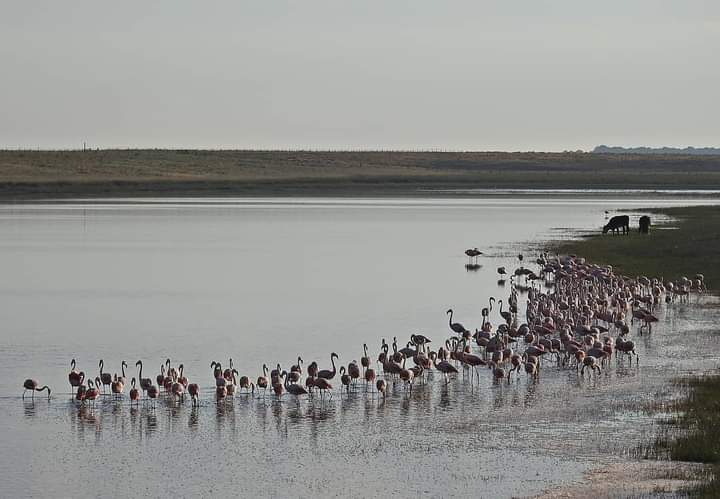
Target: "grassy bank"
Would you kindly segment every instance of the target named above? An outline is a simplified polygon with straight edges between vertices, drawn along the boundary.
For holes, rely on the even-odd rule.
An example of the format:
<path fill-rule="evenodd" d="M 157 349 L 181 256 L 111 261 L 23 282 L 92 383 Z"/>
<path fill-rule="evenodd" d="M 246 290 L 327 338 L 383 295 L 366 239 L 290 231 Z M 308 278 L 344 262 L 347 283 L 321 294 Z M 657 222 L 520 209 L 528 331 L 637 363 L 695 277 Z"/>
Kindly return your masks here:
<path fill-rule="evenodd" d="M 596 263 L 610 264 L 617 272 L 631 276 L 643 275 L 673 279 L 683 276 L 691 277 L 698 272 L 704 274 L 707 286 L 714 290 L 720 289 L 720 207 L 699 206 L 699 207 L 665 208 L 644 211 L 652 215 L 667 215 L 674 220 L 666 225 L 652 227 L 649 235 L 638 234 L 636 222 L 629 236 L 602 235 L 599 228 L 597 234 L 579 240 L 558 243 L 553 250 L 565 254 L 576 254 L 581 255 Z"/>
<path fill-rule="evenodd" d="M 717 291 L 720 287 L 720 207 L 686 207 L 652 210 L 646 210 L 651 213 L 668 215 L 674 219 L 668 225 L 653 228 L 649 235 L 638 234 L 636 230 L 629 236 L 594 235 L 575 241 L 559 243 L 551 250 L 581 255 L 596 263 L 612 264 L 617 271 L 627 275 L 663 276 L 672 279 L 684 275 L 690 276 L 697 272 L 704 273 L 708 286 Z M 714 374 L 698 377 L 685 378 L 676 381 L 684 390 L 685 395 L 669 409 L 673 415 L 664 431 L 645 455 L 687 462 L 709 464 L 711 468 L 701 483 L 688 492 L 693 497 L 720 498 L 720 375 Z"/>
<path fill-rule="evenodd" d="M 0 151 L 0 198 L 40 198 L 69 196 L 216 195 L 426 195 L 426 189 L 542 189 L 576 189 L 588 187 L 614 189 L 676 189 L 679 184 L 686 189 L 720 189 L 720 156 L 628 155 L 579 153 L 427 152 L 327 152 L 159 150 L 23 151 Z"/>
<path fill-rule="evenodd" d="M 683 379 L 678 381 L 685 389 L 686 395 L 672 407 L 674 415 L 671 431 L 665 432 L 655 441 L 652 454 L 656 456 L 668 457 L 672 460 L 707 464 L 711 465 L 711 469 L 702 483 L 692 490 L 692 496 L 706 498 L 716 498 L 720 496 L 720 376 L 715 374 Z"/>

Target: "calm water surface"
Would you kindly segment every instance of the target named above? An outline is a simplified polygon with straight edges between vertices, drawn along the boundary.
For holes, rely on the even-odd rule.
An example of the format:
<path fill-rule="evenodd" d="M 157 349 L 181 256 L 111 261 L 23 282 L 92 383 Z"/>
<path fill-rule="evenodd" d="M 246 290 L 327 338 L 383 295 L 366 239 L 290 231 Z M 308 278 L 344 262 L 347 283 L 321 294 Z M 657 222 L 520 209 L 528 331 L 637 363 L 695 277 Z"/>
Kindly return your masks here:
<path fill-rule="evenodd" d="M 710 335 L 717 305 L 711 298 L 661 311 L 662 321 L 651 336 L 638 337 L 641 367 L 614 366 L 598 377 L 579 379 L 575 372 L 548 368 L 538 383 L 521 378 L 510 385 L 493 383 L 486 371 L 474 387 L 461 376 L 447 386 L 432 374 L 409 395 L 393 384 L 385 402 L 364 393 L 336 394 L 331 401 L 239 397 L 218 406 L 213 400 L 210 361 L 232 358 L 241 375 L 258 376 L 263 363 L 289 365 L 299 356 L 330 368 L 329 352 L 338 352 L 342 365 L 361 356 L 364 341 L 376 358 L 381 339 L 421 332 L 438 343 L 449 336 L 445 309 L 453 307 L 457 320 L 472 328 L 481 323 L 480 311 L 490 296 L 505 297 L 510 290 L 497 285 L 497 266 L 515 267 L 515 255 L 532 244 L 603 224 L 606 209 L 709 203 L 697 199 L 557 198 L 549 194 L 547 199 L 498 198 L 469 200 L 185 199 L 0 205 L 0 319 L 0 416 L 5 423 L 0 460 L 0 489 L 5 497 L 41 496 L 72 497 L 117 495 L 194 497 L 233 494 L 244 496 L 449 496 L 506 497 L 536 493 L 558 482 L 578 480 L 587 468 L 622 458 L 624 450 L 652 434 L 652 420 L 635 409 L 642 403 L 668 394 L 663 382 L 680 371 L 713 367 L 717 351 Z M 107 372 L 119 372 L 121 361 L 144 360 L 147 375 L 154 378 L 165 358 L 184 363 L 186 375 L 204 390 L 200 408 L 163 399 L 154 411 L 105 398 L 92 410 L 70 401 L 67 373 L 73 356 L 83 371 L 97 375 L 97 360 L 104 359 Z M 53 387 L 53 400 L 21 401 L 21 383 L 29 376 Z M 468 273 L 463 249 L 476 246 L 485 252 L 480 270 Z"/>

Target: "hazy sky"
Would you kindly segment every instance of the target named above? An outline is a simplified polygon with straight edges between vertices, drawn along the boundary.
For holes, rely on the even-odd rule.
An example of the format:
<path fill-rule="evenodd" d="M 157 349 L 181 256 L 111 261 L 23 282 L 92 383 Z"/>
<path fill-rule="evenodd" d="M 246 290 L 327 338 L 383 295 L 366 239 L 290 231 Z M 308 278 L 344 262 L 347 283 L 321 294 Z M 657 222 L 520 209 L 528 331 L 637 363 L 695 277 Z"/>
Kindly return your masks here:
<path fill-rule="evenodd" d="M 0 147 L 76 147 L 86 139 L 91 146 L 289 148 L 437 148 L 479 150 L 556 150 L 586 148 L 602 143 L 617 145 L 720 145 L 720 2 L 713 0 L 639 1 L 625 0 L 584 1 L 502 0 L 495 1 L 381 0 L 178 2 L 16 1 L 0 0 Z"/>

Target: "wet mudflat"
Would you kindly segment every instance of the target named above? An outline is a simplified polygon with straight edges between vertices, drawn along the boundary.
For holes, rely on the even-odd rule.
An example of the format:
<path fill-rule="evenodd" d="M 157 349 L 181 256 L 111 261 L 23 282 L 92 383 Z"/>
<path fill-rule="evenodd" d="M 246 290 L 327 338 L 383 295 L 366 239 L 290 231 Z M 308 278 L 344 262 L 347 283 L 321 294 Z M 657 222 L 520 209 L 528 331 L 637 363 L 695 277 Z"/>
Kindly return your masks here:
<path fill-rule="evenodd" d="M 583 377 L 546 362 L 538 382 L 519 375 L 510 384 L 493 382 L 489 372 L 481 372 L 479 384 L 461 373 L 447 385 L 436 371 L 416 383 L 411 395 L 391 380 L 387 400 L 366 392 L 362 383 L 349 395 L 336 390 L 331 400 L 237 396 L 216 405 L 209 361 L 232 358 L 241 375 L 259 376 L 262 363 L 289 365 L 300 355 L 329 369 L 331 350 L 339 353 L 341 365 L 360 358 L 364 342 L 376 359 L 381 338 L 404 340 L 419 331 L 438 343 L 451 335 L 444 312 L 450 306 L 466 327 L 480 326 L 480 310 L 491 296 L 506 298 L 509 285 L 497 286 L 497 266 L 517 267 L 515 256 L 529 244 L 603 223 L 606 206 L 647 206 L 647 200 L 547 200 L 510 198 L 472 201 L 442 200 L 302 200 L 234 202 L 194 201 L 5 205 L 0 210 L 3 330 L 0 351 L 0 415 L 6 423 L 0 469 L 2 488 L 12 496 L 95 496 L 121 489 L 132 495 L 195 496 L 228 493 L 263 496 L 404 495 L 505 497 L 537 493 L 558 483 L 579 480 L 586 469 L 624 458 L 628 449 L 653 436 L 653 418 L 641 410 L 644 404 L 672 395 L 666 381 L 678 374 L 715 367 L 717 350 L 712 332 L 718 304 L 711 296 L 662 308 L 652 334 L 632 332 L 640 357 L 640 366 L 613 363 L 600 375 Z M 104 397 L 91 408 L 71 401 L 66 377 L 72 357 L 85 372 L 98 375 L 97 362 L 103 357 L 106 370 L 119 373 L 121 361 L 144 360 L 146 375 L 154 378 L 166 357 L 185 365 L 185 374 L 202 389 L 199 408 L 162 396 L 154 408 Z M 21 382 L 29 376 L 53 387 L 53 399 L 20 400 Z M 477 246 L 486 253 L 475 272 L 466 271 L 464 249 Z M 689 200 L 655 200 L 652 205 L 687 204 Z"/>

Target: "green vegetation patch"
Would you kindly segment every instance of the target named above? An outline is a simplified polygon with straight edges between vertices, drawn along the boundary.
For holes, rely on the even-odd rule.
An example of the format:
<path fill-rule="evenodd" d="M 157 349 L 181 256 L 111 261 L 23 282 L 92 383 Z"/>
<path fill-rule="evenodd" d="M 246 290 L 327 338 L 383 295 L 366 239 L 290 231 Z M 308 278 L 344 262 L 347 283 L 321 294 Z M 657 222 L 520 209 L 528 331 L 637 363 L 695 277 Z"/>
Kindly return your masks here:
<path fill-rule="evenodd" d="M 588 236 L 578 240 L 562 241 L 555 244 L 552 250 L 564 254 L 576 254 L 582 256 L 595 263 L 612 265 L 616 272 L 630 276 L 644 275 L 651 277 L 661 277 L 672 280 L 685 276 L 691 278 L 697 273 L 704 274 L 707 287 L 716 290 L 720 287 L 720 207 L 710 206 L 669 208 L 646 210 L 651 216 L 660 214 L 672 217 L 672 221 L 668 224 L 652 226 L 649 234 L 640 234 L 635 224 L 628 236 L 602 234 L 599 227 L 597 235 Z"/>

